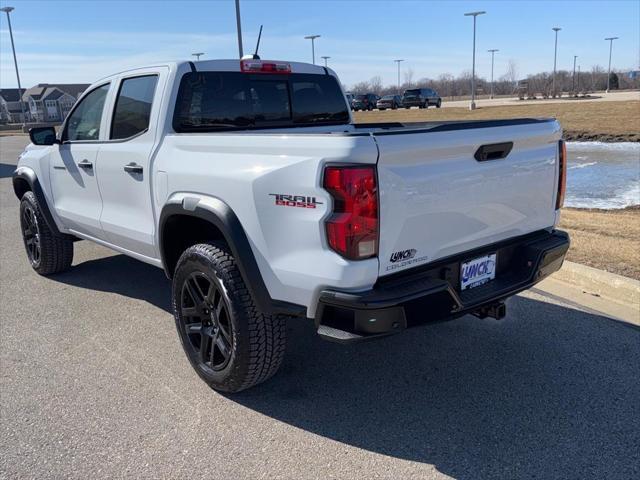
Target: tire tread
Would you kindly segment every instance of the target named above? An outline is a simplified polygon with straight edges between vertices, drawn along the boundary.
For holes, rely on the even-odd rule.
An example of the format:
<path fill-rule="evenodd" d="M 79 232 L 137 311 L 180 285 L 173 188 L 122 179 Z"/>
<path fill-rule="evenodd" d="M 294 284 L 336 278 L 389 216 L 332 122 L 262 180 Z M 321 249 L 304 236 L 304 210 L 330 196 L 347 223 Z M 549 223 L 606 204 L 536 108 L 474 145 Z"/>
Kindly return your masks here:
<path fill-rule="evenodd" d="M 40 263 L 37 267 L 33 267 L 36 272 L 44 276 L 62 272 L 70 268 L 73 260 L 74 249 L 73 242 L 68 236 L 56 233 L 50 229 L 46 221 L 40 205 L 32 191 L 26 191 L 20 202 L 27 202 L 34 211 L 38 225 L 40 237 L 41 257 Z"/>

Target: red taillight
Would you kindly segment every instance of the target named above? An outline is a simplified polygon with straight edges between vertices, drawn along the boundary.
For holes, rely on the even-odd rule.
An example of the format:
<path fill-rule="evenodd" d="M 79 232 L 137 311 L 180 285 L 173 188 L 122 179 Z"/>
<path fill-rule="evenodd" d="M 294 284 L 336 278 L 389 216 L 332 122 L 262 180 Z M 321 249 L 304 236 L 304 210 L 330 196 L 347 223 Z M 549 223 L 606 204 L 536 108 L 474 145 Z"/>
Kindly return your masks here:
<path fill-rule="evenodd" d="M 556 209 L 562 208 L 564 201 L 566 189 L 567 162 L 566 143 L 562 140 L 560 140 L 559 145 L 559 173 L 558 188 L 556 202 Z"/>
<path fill-rule="evenodd" d="M 290 64 L 279 62 L 265 62 L 258 60 L 241 60 L 240 64 L 242 72 L 249 73 L 285 74 L 291 73 L 291 68 Z"/>
<path fill-rule="evenodd" d="M 326 223 L 326 230 L 329 244 L 331 248 L 346 258 L 356 260 L 377 256 L 379 231 L 377 187 L 375 166 L 361 166 L 335 167 L 331 166 L 324 169 L 324 188 L 332 195 L 334 202 L 333 213 Z"/>

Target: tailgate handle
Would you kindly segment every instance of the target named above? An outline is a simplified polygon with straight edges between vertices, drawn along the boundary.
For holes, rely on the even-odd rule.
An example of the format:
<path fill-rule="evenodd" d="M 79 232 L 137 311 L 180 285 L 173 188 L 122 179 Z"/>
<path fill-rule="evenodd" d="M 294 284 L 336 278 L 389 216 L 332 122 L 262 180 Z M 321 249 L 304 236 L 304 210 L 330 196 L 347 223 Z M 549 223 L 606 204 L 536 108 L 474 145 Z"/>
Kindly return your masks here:
<path fill-rule="evenodd" d="M 506 158 L 511 151 L 513 147 L 513 142 L 505 142 L 503 143 L 499 143 L 493 144 L 483 145 L 479 147 L 474 156 L 477 161 L 485 161 L 501 159 Z"/>

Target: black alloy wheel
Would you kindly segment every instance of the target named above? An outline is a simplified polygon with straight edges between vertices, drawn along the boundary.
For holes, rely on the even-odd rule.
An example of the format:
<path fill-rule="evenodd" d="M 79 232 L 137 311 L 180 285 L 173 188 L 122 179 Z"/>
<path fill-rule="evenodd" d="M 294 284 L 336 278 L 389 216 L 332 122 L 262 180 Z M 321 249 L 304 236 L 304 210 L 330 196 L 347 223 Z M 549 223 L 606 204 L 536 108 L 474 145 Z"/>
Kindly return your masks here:
<path fill-rule="evenodd" d="M 41 247 L 40 240 L 41 236 L 37 218 L 33 208 L 29 205 L 25 205 L 22 210 L 21 221 L 21 225 L 23 233 L 23 237 L 29 261 L 34 269 L 40 265 L 41 259 Z"/>
<path fill-rule="evenodd" d="M 233 352 L 233 329 L 229 311 L 222 293 L 222 285 L 219 280 L 211 277 L 203 272 L 194 272 L 183 281 L 181 296 L 181 317 L 182 325 L 188 345 L 185 345 L 188 356 L 204 370 L 221 371 L 228 365 Z"/>

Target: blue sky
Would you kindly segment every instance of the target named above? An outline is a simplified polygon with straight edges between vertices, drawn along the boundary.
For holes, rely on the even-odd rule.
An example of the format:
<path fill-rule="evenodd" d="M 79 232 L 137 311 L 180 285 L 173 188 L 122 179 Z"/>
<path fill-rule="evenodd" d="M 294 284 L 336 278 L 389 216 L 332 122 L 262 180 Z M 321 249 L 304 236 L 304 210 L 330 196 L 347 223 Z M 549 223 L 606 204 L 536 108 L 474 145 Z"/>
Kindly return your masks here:
<path fill-rule="evenodd" d="M 553 26 L 560 26 L 558 49 L 558 69 L 571 69 L 574 54 L 585 71 L 598 64 L 606 68 L 608 59 L 608 43 L 603 40 L 607 36 L 621 37 L 614 44 L 613 69 L 637 69 L 640 62 L 640 1 L 432 1 L 242 0 L 241 5 L 245 50 L 253 49 L 259 25 L 264 23 L 261 58 L 311 61 L 310 42 L 302 38 L 310 33 L 323 35 L 316 42 L 317 60 L 322 55 L 331 56 L 329 63 L 347 85 L 379 75 L 385 84 L 396 83 L 395 58 L 407 59 L 402 68 L 414 70 L 414 80 L 449 73 L 456 75 L 471 68 L 472 19 L 462 13 L 475 10 L 486 10 L 487 14 L 478 18 L 477 51 L 477 74 L 486 77 L 490 76 L 490 48 L 497 48 L 495 72 L 497 78 L 505 72 L 508 59 L 516 60 L 519 76 L 553 68 Z M 58 1 L 0 0 L 0 5 L 16 7 L 11 16 L 23 87 L 28 87 L 40 82 L 90 82 L 121 69 L 161 60 L 187 59 L 192 52 L 206 52 L 205 58 L 235 58 L 237 54 L 234 0 L 164 1 L 109 0 Z M 6 17 L 4 12 L 0 21 L 0 87 L 16 87 Z"/>

